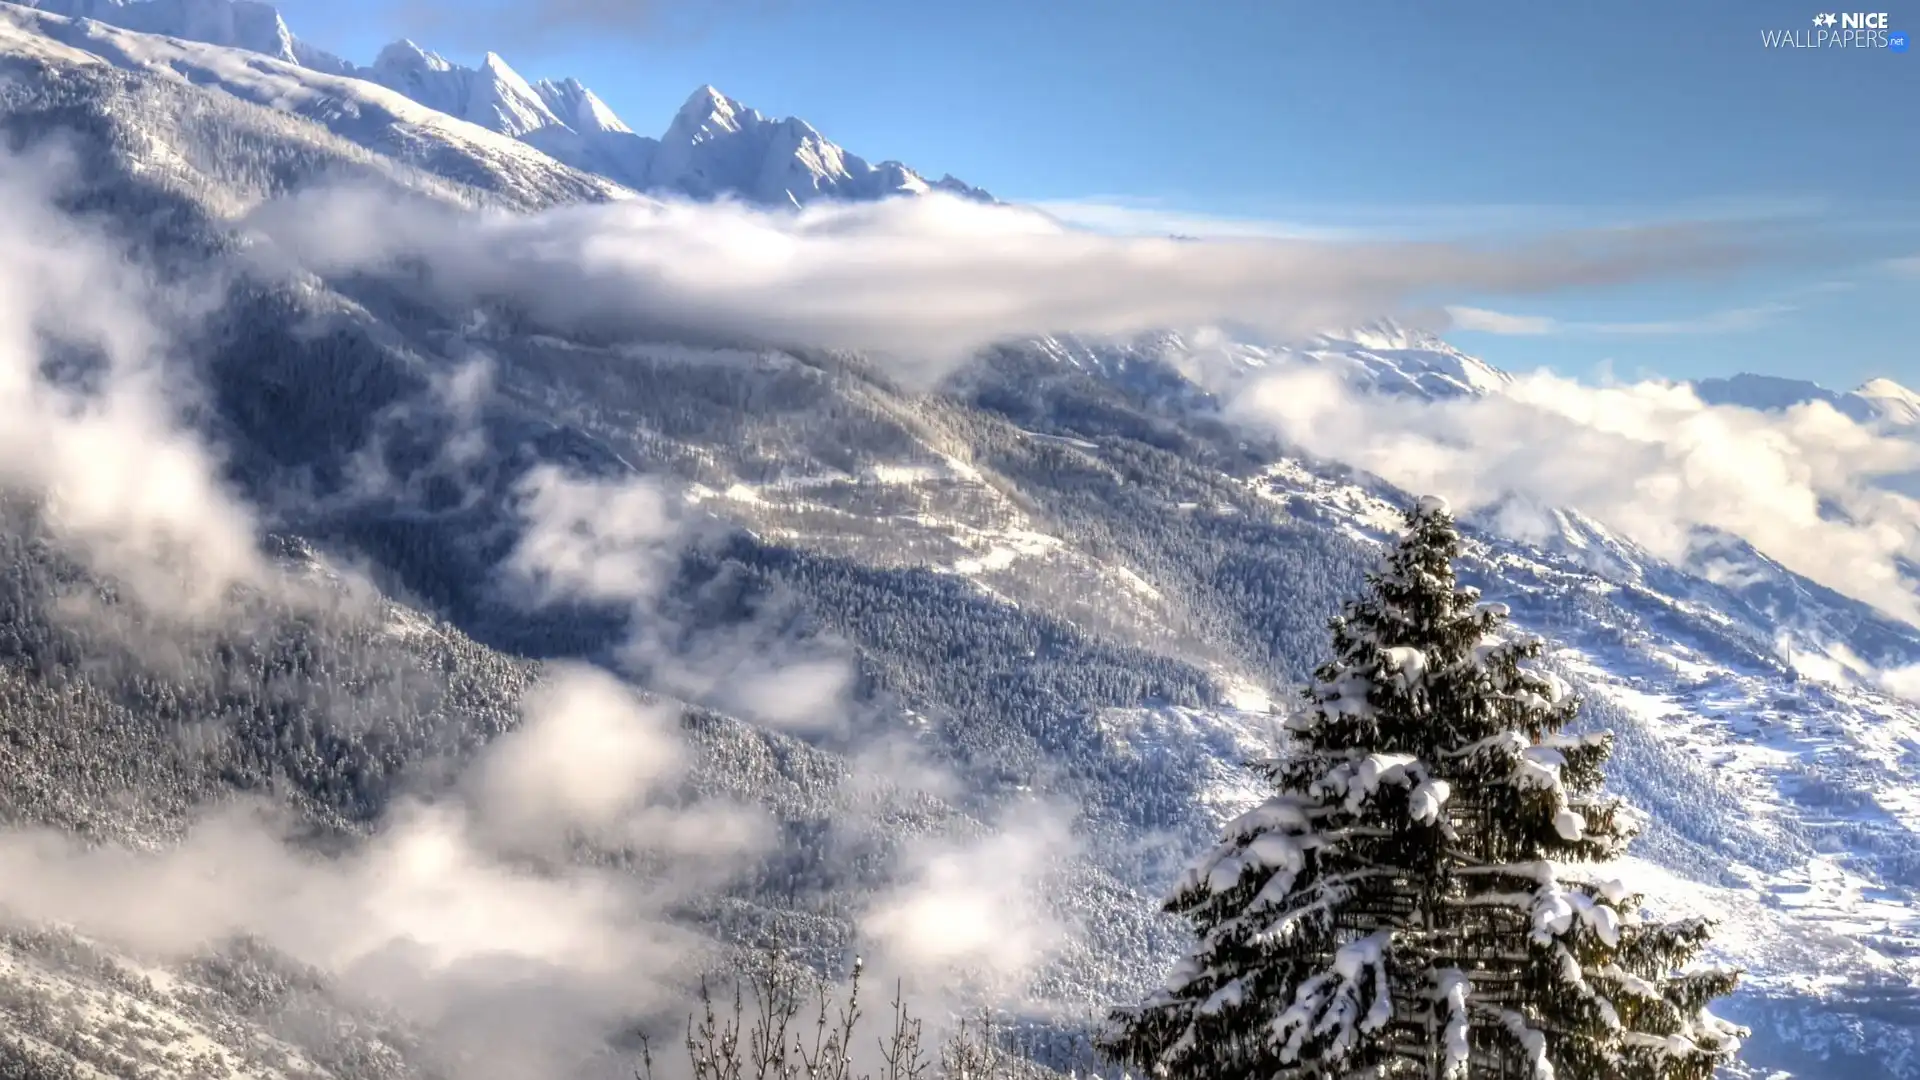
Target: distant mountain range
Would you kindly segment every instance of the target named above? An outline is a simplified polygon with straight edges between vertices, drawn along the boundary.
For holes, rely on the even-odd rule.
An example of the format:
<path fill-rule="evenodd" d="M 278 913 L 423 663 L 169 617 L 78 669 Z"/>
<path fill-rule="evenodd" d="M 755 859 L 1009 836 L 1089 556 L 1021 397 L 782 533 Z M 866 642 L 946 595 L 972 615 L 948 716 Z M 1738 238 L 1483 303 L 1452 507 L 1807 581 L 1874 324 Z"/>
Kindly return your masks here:
<path fill-rule="evenodd" d="M 767 206 L 800 206 L 821 198 L 861 201 L 939 191 L 980 201 L 994 201 L 989 193 L 949 176 L 931 181 L 897 160 L 872 163 L 837 146 L 800 118 L 771 119 L 706 85 L 695 90 L 658 140 L 637 134 L 589 89 L 574 79 L 526 81 L 498 53 L 488 52 L 478 68 L 462 67 L 406 39 L 385 47 L 370 66 L 363 67 L 298 40 L 274 7 L 251 0 L 18 0 L 22 6 L 73 19 L 86 19 L 127 30 L 248 51 L 321 74 L 358 79 L 387 87 L 432 110 L 526 143 L 561 163 L 640 192 L 673 193 L 701 199 L 729 197 Z"/>
<path fill-rule="evenodd" d="M 1891 429 L 1920 428 L 1920 395 L 1891 379 L 1876 378 L 1850 391 L 1834 391 L 1810 381 L 1744 373 L 1729 377 L 1698 380 L 1693 385 L 1696 393 L 1708 404 L 1741 406 L 1768 412 L 1821 401 L 1859 423 L 1881 425 Z"/>

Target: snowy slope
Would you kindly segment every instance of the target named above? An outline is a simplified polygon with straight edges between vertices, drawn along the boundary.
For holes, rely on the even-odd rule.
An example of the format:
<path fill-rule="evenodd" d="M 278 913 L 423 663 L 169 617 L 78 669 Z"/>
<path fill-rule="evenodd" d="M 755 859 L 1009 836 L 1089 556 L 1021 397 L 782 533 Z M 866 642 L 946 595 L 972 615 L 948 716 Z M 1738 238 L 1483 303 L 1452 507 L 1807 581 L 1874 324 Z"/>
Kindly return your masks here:
<path fill-rule="evenodd" d="M 575 79 L 568 78 L 560 81 L 542 80 L 533 86 L 543 101 L 561 123 L 582 134 L 605 133 L 631 133 L 631 129 L 595 94 Z"/>
<path fill-rule="evenodd" d="M 1876 419 L 1891 426 L 1900 427 L 1920 426 L 1920 394 L 1890 379 L 1876 377 L 1853 390 L 1850 395 L 1868 403 Z"/>
<path fill-rule="evenodd" d="M 293 36 L 275 7 L 252 0 L 19 0 L 25 6 L 76 19 L 90 19 L 137 32 L 166 35 L 210 44 L 244 49 L 291 63 L 304 62 Z M 324 54 L 310 54 L 318 64 Z"/>
<path fill-rule="evenodd" d="M 1510 380 L 1510 376 L 1431 334 L 1386 318 L 1360 326 L 1323 332 L 1304 341 L 1255 346 L 1220 334 L 1198 341 L 1175 335 L 1163 335 L 1158 345 L 1167 362 L 1216 379 L 1225 373 L 1258 372 L 1282 365 L 1320 367 L 1359 388 L 1374 392 L 1437 399 L 1499 392 Z"/>
<path fill-rule="evenodd" d="M 556 123 L 526 132 L 521 138 L 557 159 L 639 190 L 658 188 L 653 171 L 659 140 L 635 134 L 595 93 L 572 78 L 559 81 L 541 80 L 533 88 L 556 119 Z"/>
<path fill-rule="evenodd" d="M 1360 327 L 1330 330 L 1297 342 L 1265 342 L 1222 329 L 1147 334 L 1126 343 L 1096 342 L 1068 336 L 1047 336 L 1032 344 L 1031 350 L 1066 368 L 1099 373 L 1116 382 L 1189 407 L 1211 408 L 1211 399 L 1231 395 L 1246 378 L 1286 368 L 1318 368 L 1366 391 L 1439 399 L 1501 392 L 1512 377 L 1430 334 L 1385 318 Z"/>
<path fill-rule="evenodd" d="M 1510 381 L 1510 376 L 1455 348 L 1431 333 L 1406 327 L 1387 319 L 1346 331 L 1324 333 L 1313 340 L 1286 351 L 1291 357 L 1326 366 L 1354 383 L 1379 392 L 1412 394 L 1432 399 L 1497 392 Z"/>
<path fill-rule="evenodd" d="M 1504 539 L 1491 527 L 1502 506 L 1473 520 L 1466 576 L 1554 644 L 1550 662 L 1589 699 L 1588 720 L 1619 735 L 1611 782 L 1650 815 L 1650 826 L 1619 873 L 1665 908 L 1725 919 L 1717 956 L 1751 972 L 1731 1014 L 1758 1027 L 1753 1062 L 1807 1076 L 1914 1075 L 1920 1049 L 1902 989 L 1920 977 L 1920 836 L 1920 709 L 1855 677 L 1834 658 L 1852 653 L 1885 663 L 1920 656 L 1920 632 L 1796 576 L 1728 537 L 1718 556 L 1757 568 L 1721 583 L 1664 561 L 1577 510 L 1542 510 L 1556 527 L 1533 544 Z M 1050 491 L 1005 465 L 1011 453 L 931 442 L 887 464 L 713 483 L 697 492 L 703 505 L 785 545 L 848 556 L 867 566 L 925 566 L 970 580 L 988 596 L 1177 653 L 1196 620 L 1197 589 L 1146 549 L 1102 531 L 1097 545 Z M 1396 528 L 1401 494 L 1327 464 L 1285 457 L 1246 477 L 1216 473 L 1214 495 L 1172 495 L 1127 438 L 1100 424 L 1088 393 L 1118 385 L 1164 420 L 1153 439 L 1204 438 L 1186 424 L 1178 397 L 1143 371 L 1139 355 L 1050 338 L 1031 347 L 1034 360 L 1067 373 L 1043 386 L 1018 373 L 1021 397 L 1056 396 L 1048 422 L 1017 433 L 1063 487 L 1084 487 L 1118 518 L 1186 517 L 1211 529 L 1257 528 L 1259 512 L 1371 547 Z M 1259 667 L 1215 650 L 1211 670 L 1232 691 L 1211 709 L 1147 704 L 1101 712 L 1102 735 L 1146 759 L 1165 759 L 1200 780 L 1196 804 L 1226 816 L 1255 794 L 1237 763 L 1268 734 L 1255 699 L 1281 691 Z M 1384 363 L 1347 366 L 1355 379 L 1395 371 L 1402 392 L 1471 393 L 1469 379 L 1498 382 L 1433 342 L 1376 329 L 1330 336 L 1313 346 L 1333 359 L 1343 348 Z M 1175 557 L 1213 568 L 1226 561 L 1203 530 Z M 1422 380 L 1415 351 L 1460 381 Z"/>
<path fill-rule="evenodd" d="M 1620 734 L 1612 782 L 1652 817 L 1622 876 L 1672 908 L 1722 917 L 1721 958 L 1747 967 L 1751 975 L 1732 1012 L 1758 1029 L 1750 1059 L 1759 1067 L 1822 1076 L 1851 1072 L 1905 1078 L 1920 1067 L 1920 788 L 1911 780 L 1920 761 L 1920 707 L 1880 686 L 1873 673 L 1920 662 L 1920 631 L 1796 575 L 1733 535 L 1701 535 L 1688 566 L 1671 565 L 1575 508 L 1495 505 L 1475 516 L 1467 575 L 1555 645 L 1551 661 L 1589 698 L 1588 720 Z M 1315 362 L 1370 390 L 1438 398 L 1501 392 L 1506 375 L 1429 338 L 1387 325 L 1325 335 L 1290 349 L 1256 346 L 1221 335 L 1160 335 L 1121 349 L 1048 338 L 1027 351 L 1034 364 L 999 373 L 1052 402 L 1023 415 L 1053 421 L 1044 438 L 1070 440 L 1093 456 L 1120 432 L 1140 429 L 1165 446 L 1199 433 L 1214 390 L 1279 363 Z M 1330 463 L 1284 458 L 1257 472 L 1249 486 L 1287 515 L 1366 544 L 1382 543 L 1396 526 L 1403 494 Z M 1097 413 L 1065 393 L 1076 373 L 1121 389 L 1155 419 L 1114 422 L 1111 403 Z M 1502 521 L 1515 515 L 1548 527 L 1529 529 L 1527 544 L 1503 536 Z M 1010 407 L 1019 399 L 969 384 L 979 399 Z M 1900 400 L 1899 388 L 1880 385 L 1881 400 Z"/>
<path fill-rule="evenodd" d="M 120 29 L 101 22 L 70 19 L 10 3 L 0 3 L 0 54 L 65 64 L 94 63 L 222 91 L 238 99 L 302 118 L 370 150 L 502 196 L 512 204 L 528 208 L 565 202 L 630 198 L 634 193 L 612 181 L 565 166 L 525 143 L 420 104 L 399 93 L 360 79 L 326 74 L 300 64 L 239 49 Z M 146 0 L 126 7 L 141 11 Z M 50 41 L 64 48 L 49 52 Z"/>

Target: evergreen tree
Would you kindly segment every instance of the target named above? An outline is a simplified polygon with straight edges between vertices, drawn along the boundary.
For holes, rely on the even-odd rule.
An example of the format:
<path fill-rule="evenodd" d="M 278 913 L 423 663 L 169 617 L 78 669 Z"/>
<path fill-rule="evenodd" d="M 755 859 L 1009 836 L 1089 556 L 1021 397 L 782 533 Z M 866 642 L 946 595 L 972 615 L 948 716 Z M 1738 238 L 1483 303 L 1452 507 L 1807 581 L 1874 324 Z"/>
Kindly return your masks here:
<path fill-rule="evenodd" d="M 1117 1013 L 1105 1047 L 1115 1057 L 1175 1080 L 1376 1077 L 1694 1080 L 1732 1057 L 1744 1032 L 1709 1013 L 1708 1001 L 1734 989 L 1735 972 L 1683 968 L 1709 937 L 1705 921 L 1652 922 L 1618 883 L 1560 874 L 1564 866 L 1616 858 L 1631 835 L 1624 806 L 1599 792 L 1609 737 L 1562 733 L 1579 707 L 1559 678 L 1530 666 L 1541 643 L 1502 629 L 1508 613 L 1455 582 L 1459 537 L 1445 502 L 1427 497 L 1406 514 L 1406 534 L 1368 577 L 1368 592 L 1331 623 L 1334 658 L 1317 670 L 1303 708 L 1288 719 L 1286 755 L 1261 765 L 1277 794 L 1227 825 L 1224 842 L 1191 866 L 1167 907 L 1193 923 L 1200 943 L 1144 1005 Z"/>

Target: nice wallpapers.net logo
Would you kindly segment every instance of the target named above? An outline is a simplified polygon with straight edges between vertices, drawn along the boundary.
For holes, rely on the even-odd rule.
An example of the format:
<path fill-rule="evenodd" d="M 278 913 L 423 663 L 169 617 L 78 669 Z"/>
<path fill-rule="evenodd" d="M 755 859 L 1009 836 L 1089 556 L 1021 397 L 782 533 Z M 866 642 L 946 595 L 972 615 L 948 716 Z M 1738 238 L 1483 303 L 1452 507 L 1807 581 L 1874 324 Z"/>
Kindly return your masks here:
<path fill-rule="evenodd" d="M 1880 49 L 1896 53 L 1907 52 L 1910 41 L 1908 32 L 1892 29 L 1887 12 L 1820 12 L 1811 17 L 1809 26 L 1762 30 L 1762 47 L 1781 49 L 1822 49 L 1845 48 Z"/>

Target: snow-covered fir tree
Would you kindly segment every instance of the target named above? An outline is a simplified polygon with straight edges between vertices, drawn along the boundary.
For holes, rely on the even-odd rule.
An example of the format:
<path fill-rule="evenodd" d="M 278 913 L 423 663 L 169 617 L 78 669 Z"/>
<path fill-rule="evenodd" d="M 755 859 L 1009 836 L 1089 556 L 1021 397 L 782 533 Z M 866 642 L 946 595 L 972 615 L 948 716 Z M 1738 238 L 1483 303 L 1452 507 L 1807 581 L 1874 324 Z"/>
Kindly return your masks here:
<path fill-rule="evenodd" d="M 1445 502 L 1426 497 L 1407 513 L 1405 534 L 1369 577 L 1367 593 L 1331 624 L 1334 657 L 1317 671 L 1303 708 L 1287 719 L 1288 752 L 1262 765 L 1277 794 L 1227 825 L 1224 842 L 1191 866 L 1167 908 L 1192 922 L 1200 943 L 1145 1004 L 1117 1013 L 1106 1047 L 1113 1056 L 1174 1080 L 1379 1077 L 1619 1080 L 1702 1079 L 1735 1054 L 1743 1031 L 1715 1017 L 1706 1006 L 1735 987 L 1735 972 L 1688 967 L 1711 929 L 1703 920 L 1653 922 L 1618 883 L 1575 874 L 1577 866 L 1619 856 L 1631 834 L 1624 806 L 1600 793 L 1608 736 L 1564 734 L 1578 707 L 1559 678 L 1530 666 L 1540 641 L 1503 629 L 1508 612 L 1455 581 L 1459 536 Z"/>

